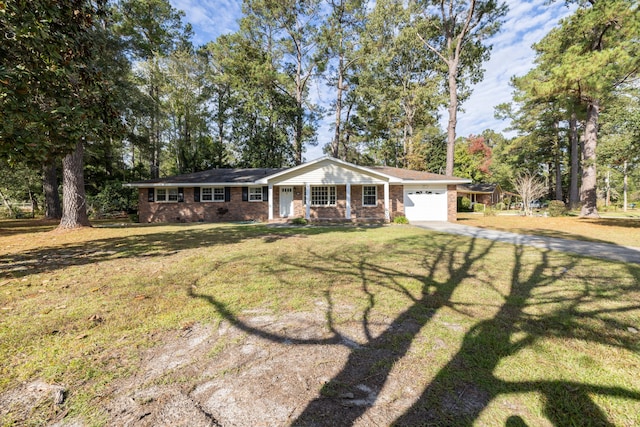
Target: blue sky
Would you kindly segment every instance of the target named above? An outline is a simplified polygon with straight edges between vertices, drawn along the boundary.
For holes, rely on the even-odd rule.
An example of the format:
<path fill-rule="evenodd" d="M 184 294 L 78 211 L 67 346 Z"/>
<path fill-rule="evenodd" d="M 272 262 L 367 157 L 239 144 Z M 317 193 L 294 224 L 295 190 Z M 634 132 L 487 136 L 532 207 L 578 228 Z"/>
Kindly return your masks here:
<path fill-rule="evenodd" d="M 534 53 L 530 46 L 543 37 L 564 17 L 572 12 L 562 0 L 547 5 L 548 0 L 507 0 L 509 11 L 501 31 L 489 41 L 493 46 L 491 59 L 484 64 L 485 74 L 484 80 L 475 86 L 472 95 L 462 106 L 463 111 L 459 112 L 458 117 L 457 135 L 464 136 L 479 134 L 486 129 L 491 129 L 501 132 L 510 124 L 494 118 L 494 107 L 500 103 L 509 102 L 511 98 L 510 78 L 515 75 L 522 76 L 533 67 Z M 184 11 L 186 16 L 185 20 L 193 25 L 195 35 L 194 41 L 197 46 L 216 39 L 219 35 L 236 31 L 242 12 L 242 2 L 231 0 L 170 0 L 173 7 Z M 328 117 L 319 130 L 319 147 L 309 149 L 305 156 L 309 160 L 322 156 L 321 147 L 327 143 L 331 134 L 330 125 L 331 121 Z M 316 87 L 316 95 L 320 101 L 329 104 L 328 91 Z M 447 115 L 442 113 L 442 128 L 446 127 Z"/>

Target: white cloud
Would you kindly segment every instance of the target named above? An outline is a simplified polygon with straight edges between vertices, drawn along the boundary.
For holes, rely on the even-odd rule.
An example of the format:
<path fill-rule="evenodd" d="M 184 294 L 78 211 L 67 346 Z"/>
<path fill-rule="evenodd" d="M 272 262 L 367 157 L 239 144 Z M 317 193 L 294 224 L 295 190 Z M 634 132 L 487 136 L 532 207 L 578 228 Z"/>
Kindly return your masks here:
<path fill-rule="evenodd" d="M 540 40 L 564 17 L 573 11 L 560 2 L 547 4 L 547 0 L 508 0 L 510 8 L 501 32 L 488 41 L 494 45 L 490 60 L 485 65 L 485 79 L 475 86 L 472 95 L 463 106 L 464 111 L 458 114 L 457 135 L 464 136 L 481 133 L 486 129 L 491 129 L 501 131 L 510 124 L 493 118 L 496 105 L 511 101 L 512 89 L 509 83 L 512 76 L 522 76 L 532 69 L 535 56 L 532 45 Z M 445 113 L 440 123 L 445 127 L 448 119 Z"/>
<path fill-rule="evenodd" d="M 195 45 L 201 45 L 216 39 L 220 35 L 233 32 L 239 28 L 238 21 L 242 15 L 242 2 L 235 0 L 170 0 L 173 7 L 177 9 L 185 12 L 185 21 L 191 23 L 194 29 L 194 39 Z"/>

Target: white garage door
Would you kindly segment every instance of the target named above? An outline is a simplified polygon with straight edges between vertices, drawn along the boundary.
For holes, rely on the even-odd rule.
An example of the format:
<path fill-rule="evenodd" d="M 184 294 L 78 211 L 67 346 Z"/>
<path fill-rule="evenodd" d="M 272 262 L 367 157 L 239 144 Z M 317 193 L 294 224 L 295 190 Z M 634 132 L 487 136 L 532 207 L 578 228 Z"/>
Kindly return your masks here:
<path fill-rule="evenodd" d="M 444 188 L 431 188 L 423 186 L 419 187 L 409 187 L 405 186 L 404 193 L 404 197 L 405 215 L 409 221 L 447 221 L 447 190 Z"/>

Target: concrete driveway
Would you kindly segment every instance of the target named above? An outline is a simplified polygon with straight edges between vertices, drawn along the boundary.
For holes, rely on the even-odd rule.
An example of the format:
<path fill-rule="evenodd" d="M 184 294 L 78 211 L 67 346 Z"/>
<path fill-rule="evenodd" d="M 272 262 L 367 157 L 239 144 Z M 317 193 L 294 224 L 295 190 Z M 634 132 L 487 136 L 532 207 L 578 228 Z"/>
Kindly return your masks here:
<path fill-rule="evenodd" d="M 616 261 L 640 264 L 640 248 L 623 246 L 612 244 L 571 240 L 539 236 L 517 234 L 515 233 L 492 230 L 446 222 L 412 222 L 411 224 L 418 227 L 439 232 L 454 234 L 497 241 L 517 245 L 522 245 L 563 252 Z"/>

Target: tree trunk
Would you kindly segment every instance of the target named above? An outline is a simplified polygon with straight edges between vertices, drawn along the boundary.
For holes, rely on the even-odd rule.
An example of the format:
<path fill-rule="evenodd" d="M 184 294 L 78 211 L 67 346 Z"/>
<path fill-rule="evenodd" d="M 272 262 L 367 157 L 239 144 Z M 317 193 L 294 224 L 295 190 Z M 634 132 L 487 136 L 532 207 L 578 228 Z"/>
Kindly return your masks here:
<path fill-rule="evenodd" d="M 58 188 L 58 183 L 56 163 L 55 159 L 51 159 L 48 163 L 44 165 L 43 182 L 43 188 L 45 199 L 45 219 L 60 219 L 62 216 L 62 212 Z"/>
<path fill-rule="evenodd" d="M 37 210 L 38 206 L 37 200 L 35 199 L 31 190 L 29 188 L 29 198 L 31 206 L 31 218 L 34 218 L 35 216 L 35 211 Z"/>
<path fill-rule="evenodd" d="M 113 178 L 113 167 L 114 163 L 113 158 L 113 139 L 111 136 L 107 139 L 105 139 L 103 143 L 104 155 L 103 159 L 106 176 L 109 178 Z"/>
<path fill-rule="evenodd" d="M 349 151 L 351 131 L 348 125 L 344 132 L 344 136 L 342 137 L 343 143 L 343 151 L 342 160 L 354 162 L 356 158 L 349 158 Z M 351 111 L 353 106 L 351 102 L 348 106 L 345 118 L 345 123 L 349 123 Z M 358 153 L 354 153 L 354 155 L 356 154 Z"/>
<path fill-rule="evenodd" d="M 611 187 L 610 186 L 610 170 L 607 171 L 606 182 L 606 190 L 605 205 L 606 207 L 610 206 Z"/>
<path fill-rule="evenodd" d="M 627 212 L 627 207 L 628 197 L 627 193 L 628 189 L 628 174 L 627 170 L 628 164 L 627 160 L 624 160 L 623 167 L 623 208 L 624 212 Z"/>
<path fill-rule="evenodd" d="M 449 93 L 449 102 L 448 113 L 449 115 L 447 131 L 447 141 L 446 164 L 445 174 L 448 176 L 453 176 L 456 131 L 457 119 L 457 105 L 458 101 L 457 96 L 457 83 L 456 79 L 457 71 L 457 63 L 453 62 L 449 64 L 449 75 L 448 79 Z"/>
<path fill-rule="evenodd" d="M 15 217 L 13 209 L 7 198 L 6 198 L 1 190 L 0 191 L 0 198 L 2 199 L 3 203 L 8 210 L 8 213 L 11 218 Z"/>
<path fill-rule="evenodd" d="M 302 164 L 303 160 L 303 146 L 304 114 L 301 100 L 297 100 L 296 122 L 295 127 L 295 137 L 294 146 L 295 160 L 295 164 L 298 165 Z"/>
<path fill-rule="evenodd" d="M 304 86 L 302 76 L 302 55 L 299 49 L 297 49 L 297 64 L 295 81 L 296 87 L 296 109 L 294 147 L 295 161 L 296 165 L 302 164 L 304 125 Z"/>
<path fill-rule="evenodd" d="M 343 69 L 342 69 L 344 61 L 342 54 L 341 54 L 339 59 L 338 72 L 337 92 L 336 101 L 336 111 L 335 124 L 334 137 L 333 141 L 331 145 L 331 155 L 336 158 L 339 158 L 339 148 L 341 133 L 341 122 L 342 104 L 343 82 Z"/>
<path fill-rule="evenodd" d="M 155 179 L 159 178 L 160 162 L 160 120 L 159 97 L 159 89 L 155 83 L 150 84 L 150 97 L 154 103 L 152 115 L 151 119 L 150 138 L 151 151 L 150 154 L 150 175 L 151 179 Z"/>
<path fill-rule="evenodd" d="M 555 200 L 563 200 L 562 182 L 562 178 L 561 163 L 560 158 L 561 154 L 559 148 L 558 149 L 555 155 L 554 167 L 555 169 Z"/>
<path fill-rule="evenodd" d="M 576 209 L 579 204 L 579 187 L 578 183 L 579 173 L 579 161 L 580 157 L 579 150 L 579 141 L 577 129 L 577 117 L 575 111 L 573 111 L 569 122 L 570 126 L 571 165 L 570 170 L 570 180 L 569 203 L 570 209 Z"/>
<path fill-rule="evenodd" d="M 62 216 L 59 228 L 66 229 L 71 229 L 86 226 L 91 226 L 88 219 L 86 209 L 86 202 L 84 185 L 83 164 L 83 145 L 80 140 L 76 146 L 76 150 L 63 158 L 63 203 Z"/>
<path fill-rule="evenodd" d="M 597 137 L 597 132 L 599 113 L 599 100 L 595 99 L 589 105 L 587 111 L 587 117 L 583 149 L 583 163 L 582 184 L 580 193 L 582 205 L 580 216 L 588 218 L 599 218 L 597 207 L 596 155 Z"/>
<path fill-rule="evenodd" d="M 562 179 L 561 160 L 562 153 L 561 152 L 561 146 L 562 138 L 559 131 L 560 124 L 556 121 L 555 127 L 557 134 L 557 138 L 554 150 L 554 190 L 555 200 L 563 201 Z"/>

